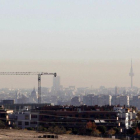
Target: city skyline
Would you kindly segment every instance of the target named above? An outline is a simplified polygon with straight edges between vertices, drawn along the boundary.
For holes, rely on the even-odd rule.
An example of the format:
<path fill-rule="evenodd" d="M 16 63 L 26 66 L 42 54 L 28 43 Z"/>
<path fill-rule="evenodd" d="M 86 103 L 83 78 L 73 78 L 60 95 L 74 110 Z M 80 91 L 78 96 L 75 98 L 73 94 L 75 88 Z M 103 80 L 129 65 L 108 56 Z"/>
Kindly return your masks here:
<path fill-rule="evenodd" d="M 80 2 L 72 0 L 67 2 L 63 0 L 57 1 L 54 0 L 50 1 L 42 1 L 34 0 L 34 2 L 30 1 L 24 1 L 10 0 L 6 1 L 0 0 L 0 39 L 1 37 L 0 43 L 1 49 L 0 62 L 1 66 L 0 70 L 5 72 L 9 71 L 13 72 L 20 71 L 31 71 L 35 72 L 40 71 L 55 72 L 61 76 L 61 83 L 65 86 L 73 85 L 80 87 L 92 86 L 96 88 L 102 85 L 108 87 L 123 86 L 130 87 L 130 78 L 128 74 L 130 67 L 130 60 L 132 57 L 135 70 L 134 86 L 139 86 L 140 72 L 139 56 L 140 48 L 139 46 L 140 42 L 139 38 L 140 20 L 139 18 L 140 8 L 139 9 L 140 1 L 136 0 L 118 1 L 90 1 L 81 0 Z M 6 77 L 0 76 L 0 87 L 29 87 L 31 88 L 37 85 L 36 77 Z M 52 79 L 49 77 L 44 77 L 42 83 L 43 86 L 52 87 Z"/>
<path fill-rule="evenodd" d="M 88 63 L 84 64 L 85 67 L 84 68 L 80 67 L 82 69 L 81 70 L 78 74 L 78 78 L 80 79 L 77 79 L 77 77 L 73 77 L 74 73 L 77 71 L 78 71 L 80 65 L 76 67 L 77 63 L 75 63 L 75 66 L 71 72 L 72 73 L 65 73 L 63 70 L 61 73 L 61 67 L 57 74 L 61 77 L 61 85 L 63 85 L 65 87 L 71 86 L 82 87 L 88 87 L 99 88 L 100 86 L 111 87 L 116 87 L 114 86 L 123 87 L 130 87 L 130 77 L 128 74 L 128 72 L 130 68 L 130 60 L 129 63 L 123 63 L 119 68 L 117 67 L 119 62 L 109 63 L 102 62 L 98 63 Z M 0 81 L 0 88 L 6 87 L 11 88 L 31 88 L 35 86 L 37 89 L 37 76 L 4 76 L 0 75 L 1 79 L 2 79 L 6 82 Z M 42 86 L 51 88 L 53 84 L 53 80 L 51 76 L 43 76 L 42 79 Z M 139 72 L 138 66 L 135 64 L 139 62 L 137 62 L 133 61 L 135 69 L 135 74 L 138 76 L 135 76 L 134 81 L 134 86 L 139 87 L 139 75 L 138 70 Z M 65 65 L 66 69 L 65 70 L 69 69 L 68 64 L 64 63 L 63 66 Z M 85 71 L 89 68 L 86 67 L 90 67 L 92 69 L 89 71 L 87 76 L 87 71 Z M 113 73 L 107 73 L 111 68 L 112 72 Z M 121 68 L 121 72 L 117 70 Z M 21 69 L 18 69 L 18 71 L 21 71 Z M 24 71 L 27 72 L 27 69 Z M 100 68 L 100 69 L 97 68 L 101 67 Z M 93 71 L 94 68 L 94 73 Z M 24 82 L 27 81 L 26 83 Z M 76 82 L 79 81 L 81 82 Z M 7 85 L 9 86 L 4 86 Z M 65 78 L 66 76 L 66 80 Z M 107 82 L 106 80 L 107 78 Z M 127 79 L 127 83 L 126 81 Z"/>

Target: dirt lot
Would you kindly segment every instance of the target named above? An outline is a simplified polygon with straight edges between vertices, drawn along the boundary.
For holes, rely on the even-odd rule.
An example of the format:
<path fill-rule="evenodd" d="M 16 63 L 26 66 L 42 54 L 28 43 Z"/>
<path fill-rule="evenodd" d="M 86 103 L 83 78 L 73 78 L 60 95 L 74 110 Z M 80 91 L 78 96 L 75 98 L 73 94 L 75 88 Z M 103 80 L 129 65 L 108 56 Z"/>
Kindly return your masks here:
<path fill-rule="evenodd" d="M 54 140 L 54 137 L 53 139 L 51 138 L 38 138 L 38 136 L 43 136 L 45 134 L 49 134 L 47 133 L 39 133 L 35 131 L 21 130 L 10 130 L 0 129 L 0 139 L 4 139 L 6 140 L 8 139 L 13 140 L 17 139 L 15 140 L 20 140 L 24 139 L 28 140 L 35 139 L 41 140 L 42 139 Z M 104 138 L 91 137 L 85 136 L 69 135 L 59 135 L 57 140 L 110 140 L 112 139 Z"/>

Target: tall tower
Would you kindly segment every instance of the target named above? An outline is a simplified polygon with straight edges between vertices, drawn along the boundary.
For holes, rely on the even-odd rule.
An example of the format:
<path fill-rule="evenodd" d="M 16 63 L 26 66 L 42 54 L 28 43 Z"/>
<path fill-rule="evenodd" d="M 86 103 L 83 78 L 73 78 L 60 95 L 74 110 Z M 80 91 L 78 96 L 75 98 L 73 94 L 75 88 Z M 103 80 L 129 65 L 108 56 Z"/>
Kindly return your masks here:
<path fill-rule="evenodd" d="M 131 66 L 129 75 L 131 78 L 131 89 L 133 86 L 133 76 L 134 76 L 132 64 L 132 58 L 131 60 Z"/>
<path fill-rule="evenodd" d="M 58 75 L 57 77 L 53 77 L 53 85 L 52 89 L 55 95 L 60 89 L 60 77 Z"/>

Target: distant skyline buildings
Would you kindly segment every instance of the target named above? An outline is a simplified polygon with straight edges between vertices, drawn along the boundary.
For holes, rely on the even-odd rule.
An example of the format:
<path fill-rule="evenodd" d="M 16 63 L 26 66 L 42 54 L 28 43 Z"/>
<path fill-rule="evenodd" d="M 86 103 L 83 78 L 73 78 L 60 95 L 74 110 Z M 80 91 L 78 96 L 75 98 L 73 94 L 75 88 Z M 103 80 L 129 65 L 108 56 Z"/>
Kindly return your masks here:
<path fill-rule="evenodd" d="M 56 94 L 60 89 L 60 76 L 55 76 L 57 77 L 53 77 L 53 83 L 52 90 L 53 94 Z"/>
<path fill-rule="evenodd" d="M 111 88 L 116 86 L 119 87 L 131 87 L 130 84 L 130 77 L 128 73 L 130 68 L 130 61 L 124 62 L 126 61 L 119 62 L 115 62 L 111 61 L 113 62 L 104 62 L 96 63 L 98 62 L 83 64 L 85 63 L 79 64 L 75 62 L 73 63 L 78 64 L 73 66 L 72 65 L 68 66 L 68 64 L 64 63 L 65 65 L 64 66 L 61 62 L 62 66 L 60 67 L 64 67 L 65 71 L 65 72 L 60 70 L 62 69 L 55 63 L 54 64 L 55 68 L 53 67 L 54 68 L 51 70 L 52 66 L 51 64 L 48 70 L 48 71 L 56 71 L 61 77 L 61 85 L 63 85 L 63 87 L 75 86 L 76 88 L 83 87 L 91 87 L 91 84 L 93 89 L 98 88 L 102 85 L 106 87 L 107 88 Z M 30 88 L 35 87 L 37 90 L 38 85 L 36 76 L 14 76 L 10 75 L 12 76 L 0 76 L 0 88 L 6 88 L 4 87 L 11 88 Z M 135 82 L 135 86 L 139 88 L 139 80 L 140 76 L 139 72 L 140 68 L 139 65 L 139 61 L 134 59 L 133 62 L 133 66 L 135 66 L 135 72 L 137 76 L 135 76 L 135 79 L 133 78 Z M 51 88 L 53 84 L 53 78 L 48 76 L 49 77 L 42 77 L 42 87 L 46 87 Z M 32 65 L 35 70 L 31 70 L 29 66 L 29 71 L 40 71 L 37 69 Z M 40 67 L 41 70 L 45 69 L 45 67 Z M 70 66 L 73 68 L 70 72 Z M 121 70 L 117 71 L 119 67 Z M 27 71 L 27 68 L 26 70 L 24 69 L 23 71 Z M 58 69 L 60 69 L 58 71 L 54 69 Z M 48 64 L 49 63 L 45 64 L 48 65 Z M 87 69 L 91 68 L 90 69 L 90 70 Z"/>
<path fill-rule="evenodd" d="M 1 48 L 0 63 L 1 67 L 0 71 L 6 72 L 10 71 L 15 72 L 19 71 L 31 72 L 38 71 L 57 72 L 61 77 L 61 82 L 64 87 L 68 87 L 72 85 L 78 87 L 88 87 L 99 88 L 102 84 L 106 87 L 130 87 L 130 77 L 128 76 L 130 65 L 130 58 L 133 58 L 135 62 L 135 86 L 139 87 L 140 72 L 140 67 L 139 63 L 140 59 L 139 55 L 140 49 L 139 45 L 140 43 L 139 37 L 140 21 L 139 15 L 140 11 L 139 4 L 140 6 L 140 1 L 136 0 L 118 1 L 97 1 L 93 0 L 85 1 L 87 0 L 73 1 L 75 0 L 67 1 L 62 0 L 56 1 L 40 0 L 28 1 L 23 1 L 11 0 L 7 1 L 1 0 L 1 12 L 0 17 L 1 21 L 0 32 L 1 41 L 0 42 Z M 17 77 L 13 76 L 0 76 L 0 88 L 8 87 L 11 88 L 27 88 L 38 87 L 36 76 L 21 76 Z M 41 83 L 42 87 L 52 87 L 52 78 L 42 76 L 42 80 Z"/>

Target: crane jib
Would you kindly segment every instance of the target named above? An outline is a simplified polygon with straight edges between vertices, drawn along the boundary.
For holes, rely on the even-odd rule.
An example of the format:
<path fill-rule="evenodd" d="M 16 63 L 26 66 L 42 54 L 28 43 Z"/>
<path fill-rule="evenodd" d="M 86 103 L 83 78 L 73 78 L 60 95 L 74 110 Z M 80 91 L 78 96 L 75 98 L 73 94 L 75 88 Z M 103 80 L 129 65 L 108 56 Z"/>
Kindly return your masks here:
<path fill-rule="evenodd" d="M 0 72 L 0 75 L 38 75 L 38 103 L 41 103 L 41 75 L 54 75 L 55 78 L 57 74 L 55 73 L 39 72 Z"/>

